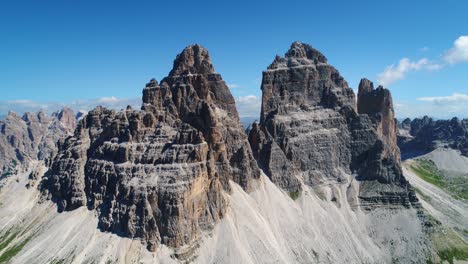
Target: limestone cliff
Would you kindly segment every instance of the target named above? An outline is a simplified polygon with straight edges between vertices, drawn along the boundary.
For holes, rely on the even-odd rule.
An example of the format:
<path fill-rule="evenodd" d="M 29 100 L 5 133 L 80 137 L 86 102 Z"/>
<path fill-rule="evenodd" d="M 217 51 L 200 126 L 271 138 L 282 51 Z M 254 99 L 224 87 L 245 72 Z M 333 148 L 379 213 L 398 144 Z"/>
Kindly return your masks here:
<path fill-rule="evenodd" d="M 379 86 L 375 89 L 372 82 L 367 79 L 361 79 L 359 86 L 357 104 L 357 109 L 359 114 L 367 114 L 376 126 L 375 128 L 379 136 L 384 142 L 386 146 L 386 151 L 385 156 L 390 155 L 397 160 L 401 159 L 397 145 L 397 128 L 393 106 L 393 102 L 391 94 L 389 90 Z"/>
<path fill-rule="evenodd" d="M 300 189 L 302 184 L 312 186 L 346 184 L 351 188 L 351 182 L 355 180 L 359 181 L 359 205 L 368 208 L 383 205 L 396 206 L 401 205 L 408 206 L 418 200 L 402 173 L 398 148 L 396 144 L 396 129 L 390 92 L 382 88 L 374 90 L 369 80 L 361 81 L 357 107 L 354 93 L 345 80 L 334 67 L 328 64 L 325 56 L 309 45 L 295 42 L 283 58 L 278 56 L 263 74 L 261 119 L 259 124 L 253 124 L 249 134 L 249 139 L 255 156 L 260 166 L 275 184 L 290 192 L 294 192 Z"/>
<path fill-rule="evenodd" d="M 426 116 L 422 118 L 416 118 L 412 120 L 407 119 L 406 125 L 400 125 L 400 133 L 398 143 L 402 151 L 404 158 L 409 158 L 415 156 L 424 154 L 434 150 L 437 148 L 444 147 L 459 150 L 461 154 L 468 157 L 468 119 L 463 119 L 461 120 L 455 117 L 449 120 L 435 120 Z"/>
<path fill-rule="evenodd" d="M 202 230 L 212 228 L 215 222 L 224 216 L 227 205 L 223 193 L 230 191 L 229 181 L 233 180 L 248 191 L 253 189 L 260 173 L 239 120 L 234 99 L 220 75 L 215 72 L 207 50 L 199 45 L 187 46 L 175 59 L 173 70 L 159 83 L 153 78 L 143 90 L 143 104 L 141 110 L 128 109 L 118 112 L 99 107 L 91 111 L 79 123 L 74 135 L 61 144 L 60 151 L 42 185 L 44 195 L 57 202 L 59 210 L 73 210 L 84 205 L 99 213 L 99 228 L 133 238 L 140 238 L 147 243 L 149 250 L 155 250 L 161 243 L 173 247 L 196 244 Z"/>
<path fill-rule="evenodd" d="M 3 177 L 27 170 L 31 161 L 38 160 L 44 161 L 45 165 L 49 165 L 57 152 L 57 141 L 62 138 L 71 135 L 76 125 L 76 121 L 75 116 L 72 110 L 68 108 L 65 108 L 60 111 L 48 116 L 42 110 L 37 113 L 27 112 L 21 117 L 14 112 L 10 112 L 0 123 L 0 175 Z"/>

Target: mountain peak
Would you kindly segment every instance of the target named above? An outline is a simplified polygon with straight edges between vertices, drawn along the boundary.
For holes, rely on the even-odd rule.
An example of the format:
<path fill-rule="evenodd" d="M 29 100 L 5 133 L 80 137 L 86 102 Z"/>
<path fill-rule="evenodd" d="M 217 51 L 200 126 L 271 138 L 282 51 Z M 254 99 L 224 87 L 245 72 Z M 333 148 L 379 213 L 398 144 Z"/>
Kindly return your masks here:
<path fill-rule="evenodd" d="M 179 53 L 174 61 L 173 68 L 169 74 L 170 77 L 176 76 L 192 74 L 207 74 L 214 73 L 214 69 L 207 49 L 202 46 L 198 44 L 188 45 L 180 54 Z"/>
<path fill-rule="evenodd" d="M 365 78 L 362 78 L 360 81 L 358 90 L 358 94 L 368 93 L 373 91 L 374 89 L 374 87 L 373 82 Z"/>
<path fill-rule="evenodd" d="M 284 58 L 280 56 L 276 56 L 274 61 L 268 68 L 268 70 L 272 70 L 291 67 L 310 65 L 316 65 L 320 63 L 327 63 L 327 59 L 321 52 L 309 45 L 301 42 L 296 41 L 292 43 L 289 50 L 285 53 Z"/>
<path fill-rule="evenodd" d="M 297 41 L 296 41 L 292 43 L 290 48 L 285 55 L 286 58 L 302 58 L 312 60 L 316 63 L 327 63 L 327 60 L 325 56 L 319 51 L 311 46 L 312 45 L 307 44 Z"/>

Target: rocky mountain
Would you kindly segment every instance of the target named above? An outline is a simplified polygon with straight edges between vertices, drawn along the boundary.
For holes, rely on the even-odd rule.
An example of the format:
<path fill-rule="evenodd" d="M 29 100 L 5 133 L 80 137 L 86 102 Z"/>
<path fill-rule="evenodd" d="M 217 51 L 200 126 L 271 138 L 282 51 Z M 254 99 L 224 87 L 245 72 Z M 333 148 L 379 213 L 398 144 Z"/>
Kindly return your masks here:
<path fill-rule="evenodd" d="M 399 126 L 399 132 L 398 143 L 404 157 L 407 158 L 428 153 L 438 148 L 443 147 L 459 150 L 461 154 L 468 157 L 468 119 L 461 120 L 455 117 L 450 120 L 435 120 L 426 116 L 422 118 L 416 118 L 412 120 L 406 118 Z"/>
<path fill-rule="evenodd" d="M 310 45 L 294 42 L 284 58 L 278 56 L 263 74 L 262 87 L 262 103 L 260 123 L 253 125 L 249 133 L 249 141 L 259 165 L 275 184 L 290 192 L 298 192 L 303 184 L 313 187 L 323 185 L 349 185 L 350 190 L 354 180 L 359 181 L 359 201 L 349 201 L 357 205 L 372 207 L 384 205 L 403 205 L 408 206 L 417 202 L 415 195 L 402 173 L 399 152 L 396 142 L 396 127 L 391 96 L 389 91 L 379 86 L 376 90 L 369 80 L 363 79 L 360 84 L 357 105 L 353 91 L 335 68 L 327 63 L 326 57 Z"/>
<path fill-rule="evenodd" d="M 60 146 L 60 150 L 42 184 L 44 195 L 58 203 L 59 210 L 75 210 L 83 205 L 99 213 L 99 228 L 133 238 L 139 238 L 146 242 L 149 249 L 155 251 L 161 243 L 173 247 L 197 243 L 201 230 L 211 229 L 218 220 L 224 216 L 227 206 L 223 193 L 230 191 L 229 181 L 234 181 L 248 191 L 254 190 L 260 173 L 241 125 L 233 97 L 220 75 L 215 72 L 207 50 L 199 45 L 192 45 L 184 49 L 175 59 L 173 68 L 160 84 L 153 78 L 143 90 L 143 104 L 140 110 L 128 109 L 118 112 L 99 107 L 91 111 L 78 124 L 73 137 L 67 138 Z"/>
<path fill-rule="evenodd" d="M 236 108 L 234 99 L 220 74 L 216 73 L 207 50 L 199 45 L 187 46 L 176 58 L 169 74 L 159 82 L 152 78 L 143 88 L 141 110 L 128 108 L 119 112 L 100 107 L 80 116 L 72 135 L 59 139 L 53 154 L 31 157 L 30 167 L 0 180 L 7 188 L 0 189 L 0 262 L 25 263 L 408 263 L 442 262 L 453 246 L 440 247 L 436 245 L 451 245 L 458 237 L 447 240 L 444 232 L 434 232 L 442 220 L 453 228 L 466 228 L 465 218 L 451 219 L 468 212 L 466 207 L 448 199 L 442 191 L 427 187 L 407 168 L 403 171 L 397 140 L 397 128 L 390 91 L 365 79 L 361 80 L 357 97 L 340 74 L 319 51 L 304 43 L 294 42 L 283 57 L 277 56 L 263 73 L 261 114 L 258 122 L 253 123 L 245 134 Z M 433 205 L 457 206 L 456 210 L 436 210 L 428 205 L 406 180 L 408 174 L 411 183 L 428 191 L 434 201 Z M 29 182 L 31 173 L 41 181 Z M 429 217 L 427 212 L 436 212 L 437 220 Z M 63 123 L 74 119 L 62 116 Z"/>
<path fill-rule="evenodd" d="M 0 160 L 0 174 L 3 177 L 15 174 L 22 171 L 28 170 L 30 161 L 39 160 L 44 161 L 46 165 L 50 165 L 52 159 L 57 152 L 57 143 L 60 139 L 72 134 L 76 124 L 75 116 L 72 110 L 64 107 L 61 111 L 53 113 L 49 118 L 43 111 L 36 113 L 26 112 L 22 117 L 11 111 L 4 119 L 0 121 L 0 153 L 2 158 Z"/>

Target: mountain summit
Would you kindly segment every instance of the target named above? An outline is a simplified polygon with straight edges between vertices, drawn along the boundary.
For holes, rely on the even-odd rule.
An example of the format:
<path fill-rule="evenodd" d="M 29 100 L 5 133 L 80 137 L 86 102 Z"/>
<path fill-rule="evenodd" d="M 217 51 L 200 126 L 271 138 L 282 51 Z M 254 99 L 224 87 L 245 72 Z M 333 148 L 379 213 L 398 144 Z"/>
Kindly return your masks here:
<path fill-rule="evenodd" d="M 214 69 L 208 52 L 205 48 L 198 44 L 194 44 L 186 47 L 181 53 L 177 55 L 176 60 L 175 58 L 173 68 L 168 75 L 171 77 L 183 75 L 196 74 L 209 74 L 214 73 Z"/>
<path fill-rule="evenodd" d="M 146 242 L 150 250 L 156 250 L 160 244 L 176 247 L 188 244 L 196 244 L 202 230 L 210 229 L 225 214 L 227 205 L 222 192 L 230 192 L 229 180 L 233 181 L 251 191 L 260 173 L 252 154 L 238 117 L 234 100 L 221 76 L 214 72 L 207 50 L 198 45 L 191 45 L 183 50 L 176 58 L 169 76 L 163 79 L 159 85 L 153 78 L 143 90 L 143 103 L 141 111 L 129 109 L 118 112 L 99 107 L 91 111 L 79 123 L 74 135 L 65 141 L 43 182 L 43 194 L 56 202 L 60 210 L 74 210 L 82 206 L 98 211 L 100 228 L 134 238 L 139 238 Z"/>
<path fill-rule="evenodd" d="M 402 169 L 391 92 L 383 87 L 375 88 L 370 80 L 362 79 L 357 97 L 337 69 L 328 63 L 324 55 L 308 44 L 294 42 L 283 57 L 277 56 L 263 73 L 260 123 L 253 123 L 247 134 L 243 130 L 233 97 L 220 74 L 216 73 L 207 50 L 199 45 L 187 46 L 176 58 L 170 74 L 159 81 L 152 79 L 143 87 L 141 109 L 128 108 L 118 111 L 97 107 L 76 121 L 68 109 L 56 114 L 52 122 L 42 114 L 26 114 L 22 119 L 13 113 L 0 123 L 0 152 L 15 158 L 15 154 L 28 157 L 17 161 L 22 164 L 0 164 L 12 173 L 0 178 L 0 245 L 0 259 L 17 263 L 92 263 L 96 262 L 195 263 L 420 263 L 435 259 L 441 249 L 439 236 L 450 243 L 458 243 L 457 237 L 445 235 L 438 222 L 429 217 L 423 207 L 427 201 L 420 202 L 407 178 L 428 192 L 438 206 L 457 204 L 456 213 L 463 216 L 468 209 L 440 192 L 420 183 L 407 167 Z M 453 120 L 444 132 L 458 138 L 464 121 Z M 37 147 L 42 139 L 49 141 L 56 128 L 64 129 L 55 143 Z M 429 120 L 408 122 L 413 132 L 434 123 Z M 445 216 L 441 218 L 461 231 L 466 225 L 463 217 L 454 221 Z M 458 163 L 465 164 L 464 157 Z"/>
<path fill-rule="evenodd" d="M 381 88 L 374 90 L 371 82 L 363 78 L 359 88 L 358 105 L 356 106 L 355 95 L 344 79 L 334 67 L 326 63 L 325 57 L 310 45 L 294 42 L 283 58 L 277 56 L 274 61 L 263 74 L 261 120 L 259 124 L 254 124 L 249 137 L 254 154 L 260 166 L 273 182 L 288 191 L 298 192 L 305 185 L 314 186 L 336 184 L 350 184 L 356 180 L 360 183 L 358 194 L 359 201 L 349 201 L 370 208 L 386 205 L 391 206 L 403 205 L 408 207 L 412 203 L 417 203 L 416 196 L 403 176 L 396 144 L 396 125 L 394 121 L 393 107 L 389 91 Z M 387 152 L 393 153 L 390 157 Z"/>

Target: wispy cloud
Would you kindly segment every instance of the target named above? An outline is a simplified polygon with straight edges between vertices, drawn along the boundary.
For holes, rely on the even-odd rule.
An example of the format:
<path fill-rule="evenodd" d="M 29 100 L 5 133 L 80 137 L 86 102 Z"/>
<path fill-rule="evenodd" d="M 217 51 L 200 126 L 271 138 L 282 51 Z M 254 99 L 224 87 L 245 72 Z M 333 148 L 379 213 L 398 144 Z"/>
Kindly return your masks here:
<path fill-rule="evenodd" d="M 50 114 L 63 108 L 64 107 L 69 107 L 75 111 L 75 112 L 82 111 L 86 112 L 93 109 L 98 106 L 102 106 L 116 110 L 125 109 L 128 104 L 137 110 L 141 105 L 141 98 L 118 98 L 114 96 L 110 96 L 108 97 L 104 97 L 86 100 L 77 100 L 70 102 L 39 102 L 27 99 L 6 101 L 0 101 L 0 116 L 5 115 L 10 111 L 13 111 L 21 115 L 25 112 L 36 112 L 40 110 L 43 110 Z M 261 97 L 254 95 L 249 95 L 245 96 L 240 96 L 235 98 L 240 117 L 250 117 L 255 118 L 259 117 L 261 102 Z"/>
<path fill-rule="evenodd" d="M 380 85 L 386 86 L 398 80 L 404 79 L 407 74 L 412 71 L 417 71 L 425 69 L 426 70 L 439 70 L 442 66 L 438 64 L 431 62 L 426 58 L 423 58 L 417 61 L 412 61 L 406 58 L 401 59 L 397 65 L 391 65 L 386 68 L 383 72 L 378 75 L 378 81 Z"/>
<path fill-rule="evenodd" d="M 240 117 L 259 117 L 261 104 L 261 99 L 259 96 L 253 95 L 248 95 L 246 96 L 240 96 L 235 98 L 236 102 L 236 104 Z"/>
<path fill-rule="evenodd" d="M 239 88 L 240 86 L 241 85 L 234 84 L 230 83 L 232 84 L 227 84 L 227 86 L 231 89 L 235 88 Z"/>
<path fill-rule="evenodd" d="M 460 118 L 468 118 L 468 94 L 458 93 L 453 93 L 455 94 L 444 96 L 421 97 L 415 102 L 410 103 L 406 102 L 395 102 L 395 111 L 398 118 L 412 117 L 411 118 L 427 115 L 437 118 L 446 119 L 456 116 Z"/>
<path fill-rule="evenodd" d="M 454 64 L 464 62 L 468 62 L 468 36 L 460 36 L 454 43 L 452 48 L 443 53 L 441 58 L 436 63 L 427 58 L 423 58 L 416 61 L 411 61 L 410 59 L 406 58 L 401 59 L 397 65 L 394 64 L 389 66 L 382 72 L 378 74 L 378 82 L 382 85 L 387 86 L 399 80 L 403 79 L 411 72 L 423 70 L 438 70 L 444 67 L 448 64 Z M 419 50 L 422 51 L 428 51 L 430 48 L 424 47 Z"/>
<path fill-rule="evenodd" d="M 438 104 L 450 103 L 459 102 L 467 102 L 468 104 L 468 94 L 457 93 L 453 93 L 453 94 L 448 96 L 428 97 L 421 97 L 416 99 L 420 101 L 421 101 L 437 103 Z"/>
<path fill-rule="evenodd" d="M 135 108 L 139 108 L 141 104 L 141 98 L 118 98 L 114 96 L 106 97 L 84 100 L 77 100 L 70 102 L 39 102 L 27 99 L 4 101 L 0 101 L 0 115 L 5 115 L 9 111 L 13 111 L 19 114 L 23 114 L 25 112 L 36 112 L 40 110 L 43 110 L 50 114 L 63 108 L 64 107 L 69 107 L 76 111 L 88 111 L 98 106 L 102 106 L 118 110 L 123 109 L 128 105 L 129 105 Z"/>
<path fill-rule="evenodd" d="M 103 97 L 98 99 L 98 102 L 101 103 L 107 104 L 110 103 L 115 103 L 119 101 L 120 100 L 113 96 L 109 97 Z"/>
<path fill-rule="evenodd" d="M 461 36 L 454 42 L 454 46 L 446 52 L 443 56 L 444 61 L 445 61 L 450 64 L 453 64 L 468 61 L 468 36 Z"/>

